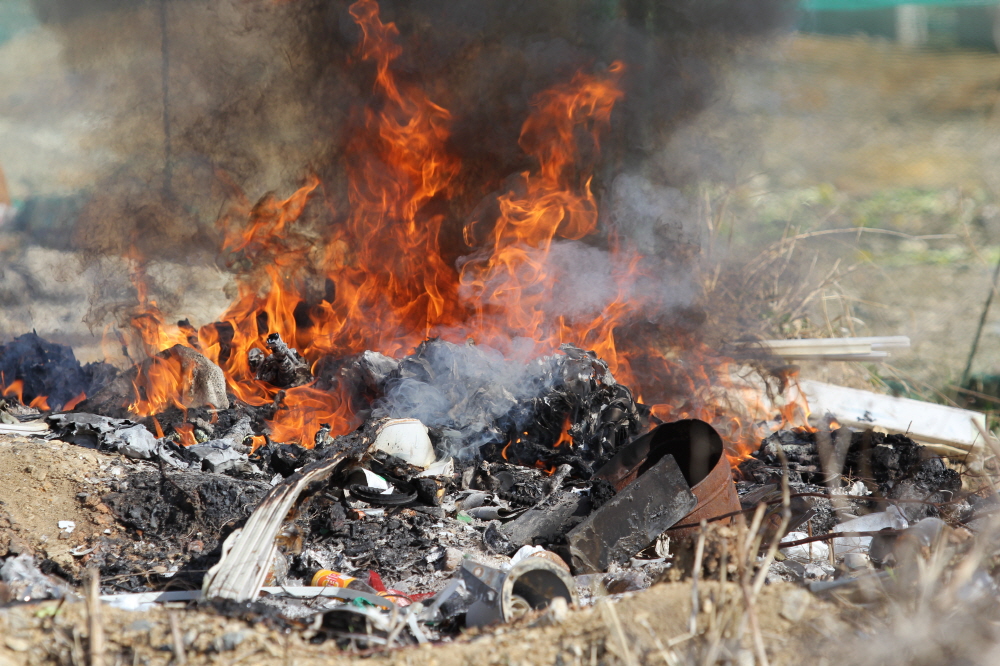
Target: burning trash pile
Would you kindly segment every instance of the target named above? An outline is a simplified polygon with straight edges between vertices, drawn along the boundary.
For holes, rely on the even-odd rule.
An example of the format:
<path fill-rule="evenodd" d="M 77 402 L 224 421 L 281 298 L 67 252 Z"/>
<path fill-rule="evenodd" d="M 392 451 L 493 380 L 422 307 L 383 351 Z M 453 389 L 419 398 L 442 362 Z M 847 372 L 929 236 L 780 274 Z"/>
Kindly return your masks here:
<path fill-rule="evenodd" d="M 709 424 L 695 418 L 663 423 L 616 381 L 605 362 L 571 345 L 529 362 L 514 362 L 487 348 L 432 339 L 399 360 L 369 351 L 332 365 L 309 383 L 351 385 L 353 404 L 364 404 L 364 422 L 351 433 L 336 436 L 322 423 L 309 447 L 275 441 L 266 433 L 278 404 L 251 406 L 230 395 L 225 409 L 210 404 L 224 380 L 221 370 L 191 348 L 177 347 L 161 358 L 181 357 L 189 403 L 142 419 L 120 411 L 129 402 L 121 392 L 135 386 L 135 368 L 122 372 L 71 411 L 41 412 L 7 388 L 3 432 L 70 442 L 127 458 L 126 471 L 108 482 L 100 500 L 125 531 L 97 538 L 73 553 L 72 563 L 45 576 L 29 553 L 9 554 L 2 571 L 9 601 L 69 597 L 86 568 L 115 583 L 103 599 L 127 609 L 168 601 L 239 602 L 237 607 L 295 628 L 311 622 L 313 640 L 335 640 L 344 648 L 366 649 L 442 640 L 468 627 L 507 622 L 647 588 L 654 582 L 696 576 L 734 529 L 754 534 L 766 579 L 807 585 L 814 593 L 870 585 L 916 555 L 908 544 L 955 538 L 995 507 L 990 494 L 963 492 L 960 474 L 906 436 L 829 427 L 777 430 L 742 460 L 725 455 L 734 448 Z M 79 368 L 70 351 L 29 334 L 0 349 L 0 361 L 28 386 L 54 373 L 98 375 L 102 367 Z M 278 383 L 301 381 L 312 370 L 275 334 L 254 363 Z M 87 412 L 86 405 L 110 405 L 110 415 Z"/>
<path fill-rule="evenodd" d="M 169 324 L 156 300 L 151 264 L 135 246 L 122 254 L 135 297 L 105 336 L 109 362 L 80 365 L 70 349 L 27 333 L 0 347 L 0 437 L 38 448 L 67 442 L 98 471 L 80 475 L 73 506 L 94 514 L 97 530 L 82 537 L 74 520 L 59 520 L 59 534 L 28 543 L 0 504 L 0 600 L 14 607 L 50 599 L 73 600 L 86 579 L 92 664 L 100 653 L 100 600 L 129 612 L 168 603 L 268 626 L 351 650 L 376 650 L 453 640 L 468 628 L 518 622 L 558 622 L 571 609 L 680 579 L 695 583 L 687 640 L 700 636 L 698 580 L 737 581 L 749 612 L 766 582 L 791 581 L 818 595 L 851 588 L 864 597 L 945 540 L 954 555 L 996 503 L 994 490 L 970 486 L 939 454 L 904 435 L 837 427 L 828 419 L 808 423 L 805 400 L 793 396 L 793 372 L 760 370 L 757 383 L 734 379 L 735 362 L 708 344 L 689 238 L 645 254 L 627 231 L 660 214 L 641 176 L 623 173 L 602 182 L 603 202 L 595 196 L 603 136 L 611 131 L 631 74 L 623 61 L 578 70 L 534 95 L 518 138 L 524 170 L 492 181 L 468 184 L 449 138 L 452 116 L 411 79 L 397 79 L 392 63 L 403 54 L 395 25 L 383 22 L 374 0 L 358 0 L 348 9 L 373 98 L 351 115 L 357 125 L 345 143 L 345 188 L 314 174 L 289 198 L 232 196 L 218 222 L 219 263 L 232 277 L 233 301 L 213 322 Z M 716 649 L 737 655 L 742 633 L 757 621 L 720 617 L 711 623 Z M 190 646 L 175 623 L 169 639 L 178 664 Z M 203 651 L 225 652 L 239 643 L 229 632 Z M 47 477 L 30 463 L 19 468 L 42 485 Z M 66 653 L 78 660 L 78 635 Z M 759 640 L 755 659 L 767 663 Z"/>

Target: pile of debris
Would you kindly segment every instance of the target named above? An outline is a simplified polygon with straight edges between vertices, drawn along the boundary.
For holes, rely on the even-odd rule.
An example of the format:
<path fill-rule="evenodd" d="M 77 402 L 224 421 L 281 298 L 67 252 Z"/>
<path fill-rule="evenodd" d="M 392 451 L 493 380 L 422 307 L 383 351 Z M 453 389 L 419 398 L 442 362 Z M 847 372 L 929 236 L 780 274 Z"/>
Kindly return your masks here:
<path fill-rule="evenodd" d="M 0 432 L 63 441 L 127 457 L 122 474 L 107 480 L 99 498 L 125 532 L 101 535 L 74 551 L 72 565 L 46 568 L 28 552 L 9 553 L 0 571 L 8 604 L 73 596 L 86 568 L 98 570 L 105 601 L 129 609 L 165 602 L 194 601 L 226 614 L 250 612 L 290 627 L 313 626 L 313 640 L 334 639 L 343 647 L 371 649 L 442 640 L 472 626 L 490 624 L 648 587 L 659 580 L 699 574 L 713 534 L 732 522 L 758 535 L 758 551 L 775 553 L 757 563 L 770 579 L 839 587 L 905 559 L 900 546 L 921 535 L 972 525 L 997 503 L 992 494 L 963 492 L 960 476 L 940 458 L 906 436 L 828 427 L 777 431 L 733 471 L 725 442 L 711 424 L 691 419 L 659 424 L 595 355 L 566 345 L 560 354 L 517 365 L 479 347 L 429 340 L 399 362 L 374 352 L 316 366 L 318 378 L 278 336 L 271 336 L 268 355 L 258 351 L 250 363 L 269 382 L 347 387 L 364 423 L 352 433 L 334 438 L 322 427 L 310 448 L 270 440 L 267 423 L 282 404 L 254 406 L 219 392 L 220 370 L 195 350 L 178 346 L 162 356 L 181 359 L 189 382 L 183 402 L 144 420 L 128 418 L 128 406 L 138 398 L 140 365 L 121 373 L 70 412 L 43 413 L 7 396 Z M 76 362 L 62 350 L 31 366 Z"/>

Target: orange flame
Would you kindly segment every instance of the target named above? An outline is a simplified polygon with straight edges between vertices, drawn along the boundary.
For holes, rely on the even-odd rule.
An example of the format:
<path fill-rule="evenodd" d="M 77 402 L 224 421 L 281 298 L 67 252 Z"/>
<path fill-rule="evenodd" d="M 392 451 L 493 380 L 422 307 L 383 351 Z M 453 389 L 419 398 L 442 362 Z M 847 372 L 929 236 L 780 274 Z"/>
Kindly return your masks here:
<path fill-rule="evenodd" d="M 23 394 L 24 386 L 23 380 L 17 379 L 8 386 L 4 386 L 1 375 L 0 377 L 0 394 L 4 397 L 15 397 L 20 405 L 25 405 Z M 42 411 L 52 411 L 48 404 L 48 400 L 46 396 L 35 396 L 27 406 Z"/>
<path fill-rule="evenodd" d="M 192 446 L 198 443 L 194 434 L 194 426 L 189 423 L 175 425 L 174 429 L 180 439 L 179 444 L 184 447 Z"/>
<path fill-rule="evenodd" d="M 23 380 L 18 379 L 2 389 L 2 393 L 3 397 L 15 397 L 20 404 L 23 404 Z"/>
<path fill-rule="evenodd" d="M 37 396 L 29 403 L 29 407 L 37 409 L 40 411 L 51 411 L 46 396 Z"/>
<path fill-rule="evenodd" d="M 184 410 L 183 391 L 192 384 L 193 366 L 183 364 L 180 358 L 173 356 L 162 357 L 156 356 L 151 358 L 133 380 L 135 399 L 129 406 L 129 411 L 140 416 L 149 416 L 160 413 L 172 405 Z"/>
<path fill-rule="evenodd" d="M 756 409 L 753 390 L 733 389 L 728 362 L 689 334 L 675 333 L 667 343 L 660 336 L 622 335 L 628 324 L 645 318 L 629 293 L 642 272 L 640 255 L 608 237 L 619 293 L 596 314 L 575 316 L 555 310 L 560 276 L 549 264 L 554 245 L 591 238 L 598 233 L 598 204 L 591 187 L 601 139 L 623 94 L 618 84 L 625 67 L 615 62 L 604 72 L 581 73 L 537 96 L 519 137 L 519 146 L 534 162 L 497 201 L 498 216 L 471 220 L 464 227 L 466 243 L 479 249 L 455 268 L 442 251 L 440 237 L 446 214 L 436 202 L 457 200 L 462 193 L 461 164 L 447 149 L 451 115 L 417 86 L 397 80 L 391 66 L 401 53 L 396 25 L 382 22 L 376 0 L 359 0 L 348 8 L 363 36 L 356 55 L 375 66 L 372 104 L 357 112 L 346 152 L 348 184 L 345 212 L 338 213 L 315 175 L 285 200 L 268 194 L 254 206 L 234 187 L 233 205 L 219 219 L 226 261 L 238 276 L 238 295 L 217 323 L 201 327 L 169 326 L 150 294 L 143 258 L 133 250 L 128 257 L 139 302 L 130 323 L 148 357 L 178 344 L 196 348 L 223 369 L 229 393 L 252 405 L 277 405 L 270 427 L 273 440 L 311 446 L 321 423 L 330 423 L 332 436 L 347 433 L 359 423 L 346 392 L 303 385 L 282 391 L 257 379 L 248 364 L 248 351 L 263 348 L 267 334 L 277 333 L 314 365 L 325 356 L 342 357 L 369 349 L 399 356 L 434 334 L 459 343 L 469 337 L 504 351 L 516 337 L 535 340 L 535 355 L 550 353 L 566 342 L 597 352 L 620 382 L 643 391 L 658 418 L 696 417 L 713 423 L 738 446 L 733 455 L 744 455 L 760 421 L 774 418 L 770 405 Z M 134 414 L 149 415 L 182 403 L 187 377 L 181 363 L 154 356 L 135 386 Z M 308 213 L 315 204 L 330 208 L 335 222 L 324 227 Z M 568 417 L 555 446 L 574 446 Z M 746 404 L 734 410 L 719 393 L 740 394 Z M 795 414 L 780 417 L 793 423 Z"/>
<path fill-rule="evenodd" d="M 87 397 L 85 392 L 81 392 L 76 396 L 65 403 L 62 407 L 63 411 L 71 411 L 80 403 L 84 401 Z"/>
<path fill-rule="evenodd" d="M 554 448 L 558 448 L 563 444 L 567 444 L 571 449 L 575 443 L 569 432 L 572 423 L 568 414 L 564 421 L 560 435 L 556 442 L 553 445 Z"/>

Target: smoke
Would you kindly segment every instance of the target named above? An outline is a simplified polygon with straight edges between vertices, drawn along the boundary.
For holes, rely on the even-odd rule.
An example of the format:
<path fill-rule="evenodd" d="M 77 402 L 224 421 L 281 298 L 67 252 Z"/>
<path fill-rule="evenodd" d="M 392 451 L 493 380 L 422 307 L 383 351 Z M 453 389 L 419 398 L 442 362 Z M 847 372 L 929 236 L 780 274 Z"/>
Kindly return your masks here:
<path fill-rule="evenodd" d="M 77 225 L 76 245 L 96 253 L 120 252 L 123 244 L 134 244 L 146 257 L 174 257 L 210 243 L 220 205 L 232 196 L 231 184 L 254 200 L 270 189 L 287 189 L 311 169 L 320 175 L 332 201 L 344 201 L 344 148 L 359 123 L 358 112 L 372 95 L 372 66 L 353 56 L 361 35 L 344 1 L 274 0 L 157 0 L 140 4 L 103 0 L 35 0 L 38 16 L 59 33 L 67 66 L 87 94 L 72 103 L 87 106 L 97 121 L 91 144 L 109 155 L 109 163 Z M 593 187 L 601 193 L 622 170 L 636 171 L 667 141 L 678 125 L 704 108 L 715 94 L 717 66 L 741 43 L 766 36 L 790 21 L 791 0 L 645 0 L 538 3 L 497 0 L 382 1 L 382 20 L 397 23 L 402 51 L 392 70 L 404 82 L 418 86 L 452 115 L 448 148 L 463 164 L 464 195 L 449 203 L 451 230 L 457 232 L 471 207 L 498 189 L 508 175 L 533 167 L 517 141 L 536 94 L 569 79 L 575 72 L 599 69 L 616 60 L 624 63 L 623 100 L 617 105 Z M 464 255 L 458 233 L 442 241 Z"/>
<path fill-rule="evenodd" d="M 540 166 L 520 140 L 523 126 L 540 94 L 582 73 L 606 72 L 613 61 L 623 63 L 618 84 L 622 91 L 598 145 L 580 136 L 576 165 L 593 174 L 589 186 L 600 205 L 599 231 L 585 238 L 523 248 L 527 260 L 543 267 L 553 286 L 541 314 L 571 326 L 626 302 L 634 314 L 621 340 L 653 339 L 649 326 L 697 327 L 695 267 L 700 246 L 696 212 L 654 158 L 678 128 L 708 105 L 716 92 L 718 68 L 741 43 L 766 37 L 789 23 L 792 0 L 640 0 L 537 3 L 502 0 L 381 0 L 381 20 L 397 24 L 401 56 L 391 61 L 391 73 L 403 86 L 416 88 L 449 113 L 446 152 L 461 162 L 460 178 L 447 194 L 424 203 L 426 211 L 442 220 L 437 239 L 444 262 L 459 267 L 491 250 L 462 231 L 475 218 L 479 239 L 489 239 L 498 197 L 510 191 L 512 179 Z M 304 237 L 323 238 L 348 223 L 348 162 L 374 156 L 348 156 L 348 145 L 364 130 L 365 110 L 379 101 L 374 89 L 375 64 L 356 55 L 362 34 L 345 1 L 307 0 L 160 0 L 139 4 L 115 1 L 37 0 L 38 13 L 62 38 L 66 63 L 92 95 L 86 100 L 98 118 L 91 142 L 111 157 L 75 225 L 74 244 L 97 261 L 112 256 L 173 263 L 210 264 L 235 272 L 240 262 L 217 256 L 221 238 L 216 222 L 225 211 L 248 210 L 271 189 L 286 193 L 311 172 L 323 183 L 296 228 Z M 489 433 L 492 410 L 483 422 L 442 417 L 479 390 L 485 372 L 500 377 L 515 401 L 527 398 L 513 389 L 537 383 L 522 374 L 536 341 L 516 339 L 489 342 L 504 353 L 481 346 L 453 354 L 450 363 L 468 364 L 469 374 L 451 373 L 444 384 L 400 377 L 376 408 L 386 415 L 416 416 L 445 429 L 461 422 L 476 432 Z M 102 284 L 92 303 L 90 324 L 123 310 L 115 299 L 123 290 Z M 303 254 L 308 274 L 323 276 L 321 253 Z M 334 299 L 322 285 L 306 285 L 302 290 Z M 151 283 L 150 300 L 172 302 Z M 476 298 L 464 284 L 459 296 L 467 304 Z M 495 292 L 489 272 L 483 293 Z M 118 275 L 106 275 L 107 282 L 122 283 Z"/>
<path fill-rule="evenodd" d="M 473 451 L 483 444 L 504 441 L 507 436 L 496 423 L 517 405 L 518 401 L 530 397 L 525 393 L 531 384 L 527 365 L 506 359 L 499 351 L 484 346 L 458 345 L 435 341 L 424 345 L 414 354 L 403 359 L 395 375 L 386 382 L 384 396 L 373 404 L 373 417 L 387 416 L 397 418 L 417 418 L 430 427 L 438 429 L 448 443 L 443 449 L 456 454 L 468 448 Z"/>
<path fill-rule="evenodd" d="M 554 459 L 573 465 L 578 472 L 587 475 L 612 456 L 616 448 L 638 432 L 640 418 L 629 389 L 618 384 L 604 362 L 573 346 L 564 344 L 559 353 L 532 359 L 507 356 L 487 346 L 470 344 L 458 345 L 435 339 L 422 343 L 412 354 L 402 359 L 380 388 L 382 395 L 373 402 L 371 414 L 376 417 L 418 418 L 433 431 L 439 457 L 454 456 L 462 460 L 476 459 L 484 446 L 509 444 L 502 457 L 527 464 Z M 572 438 L 572 446 L 552 447 L 563 432 Z"/>

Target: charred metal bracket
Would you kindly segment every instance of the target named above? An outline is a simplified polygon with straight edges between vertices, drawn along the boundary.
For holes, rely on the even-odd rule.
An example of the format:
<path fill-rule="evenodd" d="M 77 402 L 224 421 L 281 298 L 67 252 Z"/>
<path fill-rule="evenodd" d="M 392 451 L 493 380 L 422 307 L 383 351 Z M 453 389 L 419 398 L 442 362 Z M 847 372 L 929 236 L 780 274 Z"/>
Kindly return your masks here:
<path fill-rule="evenodd" d="M 567 534 L 572 571 L 576 574 L 606 572 L 611 563 L 623 564 L 690 512 L 698 503 L 673 455 L 665 455 L 654 465 Z"/>
<path fill-rule="evenodd" d="M 574 517 L 579 520 L 590 512 L 590 501 L 588 497 L 574 493 L 558 491 L 549 500 L 523 512 L 520 516 L 502 526 L 500 530 L 515 546 L 532 545 L 538 541 L 550 543 L 555 541 L 564 534 Z"/>
<path fill-rule="evenodd" d="M 545 608 L 557 597 L 563 597 L 570 606 L 579 603 L 575 581 L 564 569 L 545 559 L 537 557 L 528 557 L 514 565 L 506 572 L 472 561 L 463 562 L 460 571 L 467 588 L 476 599 L 466 614 L 466 626 L 479 626 L 500 622 L 508 622 L 521 616 L 528 612 Z"/>
<path fill-rule="evenodd" d="M 669 455 L 674 458 L 689 486 L 693 487 L 708 476 L 724 453 L 724 444 L 718 432 L 707 423 L 696 419 L 686 419 L 660 425 L 648 433 L 634 440 L 620 450 L 613 458 L 594 474 L 594 478 L 606 480 L 620 491 L 646 472 L 665 456 Z"/>

